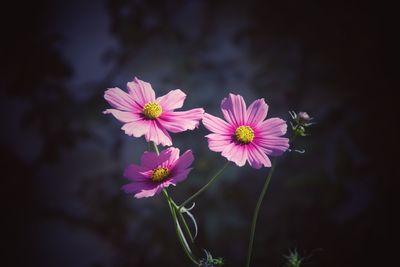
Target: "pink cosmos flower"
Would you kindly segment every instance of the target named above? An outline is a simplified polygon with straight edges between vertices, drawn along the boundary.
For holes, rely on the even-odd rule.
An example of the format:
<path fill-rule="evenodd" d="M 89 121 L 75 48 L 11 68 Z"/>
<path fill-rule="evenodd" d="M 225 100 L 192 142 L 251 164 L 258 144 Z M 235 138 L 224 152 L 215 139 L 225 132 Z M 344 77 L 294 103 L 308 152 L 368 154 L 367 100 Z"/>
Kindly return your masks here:
<path fill-rule="evenodd" d="M 244 166 L 247 160 L 252 168 L 271 167 L 271 161 L 267 155 L 274 156 L 280 155 L 288 149 L 289 145 L 289 139 L 280 136 L 285 134 L 287 129 L 287 125 L 285 121 L 279 118 L 272 118 L 265 120 L 268 110 L 268 106 L 262 98 L 255 101 L 247 108 L 243 96 L 230 94 L 228 97 L 223 99 L 221 103 L 221 110 L 226 121 L 209 114 L 205 113 L 202 121 L 206 128 L 213 133 L 207 135 L 209 149 L 216 152 L 222 152 L 222 156 L 226 157 L 229 161 L 233 161 L 239 166 Z"/>
<path fill-rule="evenodd" d="M 151 197 L 161 192 L 163 188 L 165 188 L 171 185 L 175 186 L 179 182 L 185 180 L 192 168 L 189 168 L 194 159 L 193 155 L 191 150 L 188 150 L 179 157 L 180 150 L 177 148 L 171 147 L 160 152 L 160 156 L 153 152 L 144 152 L 141 158 L 141 164 L 140 166 L 133 164 L 130 165 L 125 169 L 124 176 L 133 182 L 125 185 L 121 188 L 127 193 L 135 193 L 135 198 Z"/>
<path fill-rule="evenodd" d="M 133 81 L 127 83 L 128 93 L 125 92 L 118 88 L 111 88 L 106 91 L 104 97 L 114 109 L 108 109 L 103 112 L 106 114 L 111 114 L 120 121 L 124 123 L 122 127 L 126 134 L 137 137 L 145 136 L 147 142 L 152 141 L 158 145 L 172 145 L 172 139 L 168 132 L 176 133 L 188 130 L 192 130 L 197 127 L 204 113 L 203 108 L 197 108 L 186 111 L 173 111 L 182 107 L 186 96 L 180 89 L 174 90 L 163 96 L 156 98 L 155 93 L 150 84 L 140 80 L 135 77 Z"/>

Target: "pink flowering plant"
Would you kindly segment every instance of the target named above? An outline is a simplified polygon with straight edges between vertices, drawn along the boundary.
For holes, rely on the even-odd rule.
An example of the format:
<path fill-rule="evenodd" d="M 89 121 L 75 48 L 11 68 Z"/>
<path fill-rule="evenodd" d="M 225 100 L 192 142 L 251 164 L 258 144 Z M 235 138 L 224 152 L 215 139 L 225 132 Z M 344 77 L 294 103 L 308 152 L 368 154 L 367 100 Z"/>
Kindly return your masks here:
<path fill-rule="evenodd" d="M 287 129 L 287 122 L 280 118 L 267 118 L 268 106 L 264 99 L 257 99 L 248 106 L 241 95 L 230 94 L 222 100 L 221 105 L 222 118 L 204 112 L 204 108 L 196 108 L 184 111 L 175 111 L 183 107 L 186 94 L 179 89 L 171 91 L 165 95 L 157 97 L 150 83 L 135 78 L 132 82 L 127 82 L 127 92 L 117 88 L 111 88 L 105 91 L 104 98 L 113 107 L 103 112 L 112 115 L 123 124 L 121 128 L 127 135 L 139 138 L 143 136 L 153 151 L 144 151 L 138 164 L 129 164 L 122 175 L 130 181 L 123 186 L 122 190 L 138 199 L 152 197 L 162 193 L 167 201 L 172 217 L 178 239 L 189 260 L 196 266 L 219 266 L 224 264 L 222 258 L 214 258 L 209 251 L 205 250 L 205 257 L 196 256 L 195 248 L 195 241 L 198 227 L 194 216 L 191 212 L 194 206 L 193 200 L 214 182 L 231 162 L 241 168 L 247 163 L 254 169 L 268 168 L 268 173 L 254 212 L 251 226 L 246 265 L 250 265 L 258 214 L 276 164 L 276 157 L 288 151 L 303 152 L 289 149 L 289 145 L 295 138 L 306 135 L 306 128 L 312 124 L 307 113 L 303 112 L 297 113 L 289 112 L 292 119 L 291 123 L 293 135 L 290 139 L 285 136 Z M 170 185 L 175 186 L 187 179 L 191 171 L 194 158 L 192 151 L 188 150 L 182 153 L 177 147 L 172 147 L 173 141 L 171 134 L 192 130 L 199 127 L 200 121 L 211 132 L 207 136 L 209 150 L 219 153 L 228 160 L 205 185 L 179 205 L 172 198 L 167 189 Z M 189 227 L 188 219 L 192 221 L 194 230 Z M 169 147 L 159 151 L 158 145 Z M 192 202 L 191 208 L 186 207 Z"/>

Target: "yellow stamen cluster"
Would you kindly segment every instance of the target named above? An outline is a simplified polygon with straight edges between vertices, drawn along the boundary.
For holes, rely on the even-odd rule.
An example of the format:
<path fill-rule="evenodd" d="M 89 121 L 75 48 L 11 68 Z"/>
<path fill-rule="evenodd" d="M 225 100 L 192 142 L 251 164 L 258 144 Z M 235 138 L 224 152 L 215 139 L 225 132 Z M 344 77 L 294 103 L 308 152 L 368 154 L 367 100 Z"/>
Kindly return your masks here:
<path fill-rule="evenodd" d="M 161 115 L 162 111 L 162 107 L 158 104 L 154 102 L 149 102 L 144 106 L 143 111 L 144 116 L 148 119 L 155 119 L 159 117 Z"/>
<path fill-rule="evenodd" d="M 153 182 L 160 182 L 162 181 L 169 176 L 170 172 L 168 169 L 168 168 L 163 167 L 159 167 L 155 169 L 154 169 L 152 174 L 151 179 Z"/>
<path fill-rule="evenodd" d="M 254 138 L 254 132 L 252 128 L 248 126 L 240 126 L 235 130 L 235 134 L 234 134 L 236 141 L 242 144 L 247 144 L 252 142 Z"/>

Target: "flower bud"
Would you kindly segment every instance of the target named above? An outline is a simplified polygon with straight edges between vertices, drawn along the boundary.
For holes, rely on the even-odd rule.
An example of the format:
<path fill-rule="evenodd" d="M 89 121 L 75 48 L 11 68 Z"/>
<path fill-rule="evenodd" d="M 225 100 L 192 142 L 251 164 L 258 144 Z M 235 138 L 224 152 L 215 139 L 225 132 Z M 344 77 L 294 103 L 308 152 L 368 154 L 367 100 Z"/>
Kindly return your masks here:
<path fill-rule="evenodd" d="M 299 112 L 297 115 L 300 121 L 302 121 L 307 122 L 311 120 L 310 115 L 309 117 L 308 113 L 304 112 Z"/>
<path fill-rule="evenodd" d="M 297 138 L 295 137 L 304 136 L 302 137 L 309 135 L 307 132 L 307 128 L 313 124 L 315 123 L 311 122 L 312 118 L 310 117 L 308 113 L 302 111 L 302 112 L 295 113 L 294 111 L 289 111 L 289 113 L 292 118 L 291 124 L 294 135 L 293 139 Z"/>

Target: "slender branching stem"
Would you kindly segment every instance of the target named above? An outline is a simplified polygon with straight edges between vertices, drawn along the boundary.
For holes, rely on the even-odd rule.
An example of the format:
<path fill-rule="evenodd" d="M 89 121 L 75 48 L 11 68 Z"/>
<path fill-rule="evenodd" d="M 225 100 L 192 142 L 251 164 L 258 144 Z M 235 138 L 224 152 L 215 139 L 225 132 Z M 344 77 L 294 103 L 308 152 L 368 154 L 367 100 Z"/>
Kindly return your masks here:
<path fill-rule="evenodd" d="M 184 226 L 185 230 L 187 233 L 192 243 L 194 243 L 194 238 L 186 221 L 178 205 L 174 202 L 172 198 L 170 196 L 171 203 L 176 212 L 179 216 L 180 219 Z"/>
<path fill-rule="evenodd" d="M 199 266 L 199 262 L 195 259 L 191 252 L 191 251 L 188 250 L 186 242 L 184 239 L 183 234 L 180 230 L 177 215 L 176 213 L 177 211 L 174 206 L 172 199 L 169 196 L 166 190 L 164 188 L 163 193 L 164 195 L 167 200 L 170 210 L 174 222 L 176 233 L 177 235 L 180 243 L 185 253 L 190 260 L 197 266 Z"/>
<path fill-rule="evenodd" d="M 254 241 L 254 237 L 256 228 L 257 220 L 260 208 L 265 195 L 267 190 L 273 173 L 276 165 L 276 159 L 273 159 L 271 168 L 269 171 L 260 195 L 257 202 L 253 215 L 250 234 L 250 238 L 248 248 L 248 250 L 246 262 L 246 267 L 249 267 L 250 265 L 251 258 L 252 254 L 252 250 Z"/>
<path fill-rule="evenodd" d="M 229 160 L 228 162 L 226 162 L 222 168 L 211 178 L 207 184 L 206 184 L 194 194 L 186 200 L 179 206 L 179 210 L 181 210 L 187 204 L 192 201 L 212 184 L 216 179 L 225 169 L 229 164 Z"/>

